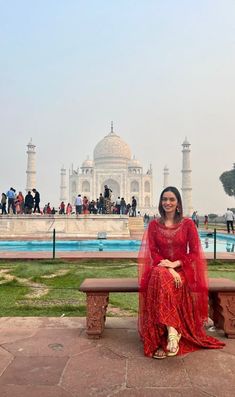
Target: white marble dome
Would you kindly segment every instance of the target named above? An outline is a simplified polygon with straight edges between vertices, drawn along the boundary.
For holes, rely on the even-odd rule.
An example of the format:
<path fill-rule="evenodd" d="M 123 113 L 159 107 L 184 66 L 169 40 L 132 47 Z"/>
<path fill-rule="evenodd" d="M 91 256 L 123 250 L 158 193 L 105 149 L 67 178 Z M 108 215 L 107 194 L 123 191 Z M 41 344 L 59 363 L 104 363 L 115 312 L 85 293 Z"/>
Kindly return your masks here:
<path fill-rule="evenodd" d="M 83 168 L 89 168 L 93 167 L 93 161 L 89 159 L 87 159 L 84 161 L 83 162 L 81 166 Z"/>
<path fill-rule="evenodd" d="M 103 138 L 96 146 L 94 150 L 94 161 L 96 162 L 101 160 L 110 159 L 122 159 L 126 161 L 130 161 L 131 159 L 131 151 L 129 147 L 116 133 L 112 132 L 111 132 Z"/>

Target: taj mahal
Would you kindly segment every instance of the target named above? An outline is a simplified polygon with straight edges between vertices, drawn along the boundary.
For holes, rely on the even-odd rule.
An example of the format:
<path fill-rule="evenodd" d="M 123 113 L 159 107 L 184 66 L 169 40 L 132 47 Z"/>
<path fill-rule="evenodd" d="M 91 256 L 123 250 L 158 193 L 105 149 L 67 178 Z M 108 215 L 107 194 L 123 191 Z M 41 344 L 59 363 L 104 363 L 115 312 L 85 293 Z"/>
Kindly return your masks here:
<path fill-rule="evenodd" d="M 141 162 L 132 155 L 130 147 L 115 131 L 111 122 L 111 131 L 100 141 L 96 145 L 93 152 L 93 159 L 86 158 L 82 163 L 80 167 L 75 168 L 72 166 L 69 172 L 67 184 L 67 174 L 66 169 L 62 167 L 60 173 L 60 201 L 68 201 L 73 205 L 78 194 L 85 196 L 90 200 L 96 200 L 103 191 L 106 184 L 112 191 L 111 201 L 115 202 L 118 197 L 124 197 L 127 203 L 131 203 L 133 195 L 137 201 L 137 208 L 140 213 L 156 213 L 156 207 L 154 207 L 153 194 L 153 172 L 151 164 L 145 172 Z M 192 201 L 191 161 L 190 154 L 190 144 L 186 137 L 182 145 L 182 186 L 181 188 L 184 211 L 185 216 L 191 216 L 193 210 Z M 27 173 L 26 191 L 31 190 L 36 184 L 36 177 L 35 146 L 31 139 L 27 147 L 27 153 L 28 157 L 26 175 Z M 169 185 L 169 170 L 166 165 L 163 170 L 163 184 L 157 189 L 160 190 Z"/>
<path fill-rule="evenodd" d="M 112 192 L 111 200 L 114 201 L 119 197 L 124 197 L 127 203 L 131 203 L 132 197 L 136 198 L 138 205 L 138 209 L 142 211 L 148 211 L 153 205 L 153 177 L 151 164 L 145 173 L 139 160 L 132 156 L 130 148 L 127 143 L 122 140 L 120 136 L 115 133 L 113 129 L 113 123 L 111 123 L 111 131 L 95 146 L 92 160 L 87 159 L 83 161 L 81 167 L 75 170 L 72 168 L 69 173 L 69 200 L 73 204 L 78 193 L 91 199 L 96 199 L 104 190 L 104 185 L 108 185 Z"/>

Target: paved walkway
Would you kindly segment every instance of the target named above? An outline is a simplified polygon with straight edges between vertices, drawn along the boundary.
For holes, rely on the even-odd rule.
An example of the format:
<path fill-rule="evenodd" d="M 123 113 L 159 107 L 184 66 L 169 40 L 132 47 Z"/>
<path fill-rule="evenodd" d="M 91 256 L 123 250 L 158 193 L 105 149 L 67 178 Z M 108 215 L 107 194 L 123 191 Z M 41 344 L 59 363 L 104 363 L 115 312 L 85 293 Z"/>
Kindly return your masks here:
<path fill-rule="evenodd" d="M 86 397 L 90 396 L 143 397 L 229 397 L 235 396 L 235 340 L 229 340 L 224 338 L 221 331 L 210 333 L 226 341 L 227 345 L 223 350 L 202 350 L 184 356 L 170 358 L 163 360 L 154 360 L 143 356 L 142 348 L 136 329 L 136 318 L 108 318 L 103 338 L 98 340 L 88 340 L 85 331 L 85 318 L 0 318 L 0 397 Z"/>

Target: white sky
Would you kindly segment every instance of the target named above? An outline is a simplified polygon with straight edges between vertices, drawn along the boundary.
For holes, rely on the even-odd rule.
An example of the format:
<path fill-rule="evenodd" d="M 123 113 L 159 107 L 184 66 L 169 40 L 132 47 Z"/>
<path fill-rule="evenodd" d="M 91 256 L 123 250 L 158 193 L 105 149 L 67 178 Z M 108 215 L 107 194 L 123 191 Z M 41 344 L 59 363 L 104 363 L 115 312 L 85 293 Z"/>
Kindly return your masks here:
<path fill-rule="evenodd" d="M 191 144 L 193 203 L 194 208 L 202 215 L 211 212 L 222 214 L 228 206 L 235 207 L 235 201 L 224 193 L 219 177 L 223 171 L 232 169 L 235 158 L 235 120 L 234 116 L 235 102 L 235 2 L 231 0 L 220 1 L 216 0 L 163 0 L 122 0 L 116 1 L 42 0 L 38 2 L 14 0 L 10 2 L 0 1 L 0 129 L 1 161 L 0 190 L 7 191 L 11 185 L 18 190 L 24 190 L 26 185 L 26 146 L 32 136 L 37 152 L 37 187 L 42 197 L 42 205 L 49 201 L 57 207 L 59 202 L 60 169 L 63 164 L 68 169 L 72 162 L 77 168 L 88 155 L 92 158 L 95 145 L 110 131 L 110 121 L 114 120 L 114 129 L 129 145 L 133 153 L 141 162 L 146 170 L 152 162 L 155 183 L 154 194 L 156 204 L 163 184 L 163 168 L 167 164 L 170 171 L 170 183 L 181 189 L 182 143 L 186 135 Z"/>

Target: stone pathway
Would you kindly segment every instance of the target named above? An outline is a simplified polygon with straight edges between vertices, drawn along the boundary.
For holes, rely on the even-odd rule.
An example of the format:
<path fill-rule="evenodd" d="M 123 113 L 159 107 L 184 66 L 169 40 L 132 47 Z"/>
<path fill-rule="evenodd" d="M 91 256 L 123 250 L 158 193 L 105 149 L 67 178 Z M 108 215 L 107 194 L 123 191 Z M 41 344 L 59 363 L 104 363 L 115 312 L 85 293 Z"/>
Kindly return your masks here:
<path fill-rule="evenodd" d="M 160 360 L 154 360 L 143 356 L 142 346 L 136 328 L 136 318 L 108 318 L 106 328 L 102 339 L 96 340 L 87 339 L 85 331 L 85 319 L 77 317 L 61 318 L 4 318 L 0 319 L 0 397 L 106 397 L 110 396 L 125 397 L 229 397 L 235 396 L 235 340 L 225 339 L 221 331 L 210 333 L 228 343 L 222 351 L 203 350 L 183 356 Z"/>

